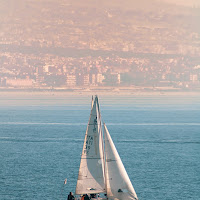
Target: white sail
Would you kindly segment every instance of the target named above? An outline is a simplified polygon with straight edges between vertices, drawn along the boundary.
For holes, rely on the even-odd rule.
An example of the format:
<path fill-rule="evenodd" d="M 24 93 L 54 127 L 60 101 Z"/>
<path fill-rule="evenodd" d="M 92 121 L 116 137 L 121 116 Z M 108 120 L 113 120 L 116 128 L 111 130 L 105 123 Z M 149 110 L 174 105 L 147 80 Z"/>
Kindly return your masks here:
<path fill-rule="evenodd" d="M 80 165 L 78 177 L 76 189 L 76 194 L 80 194 L 99 193 L 105 192 L 104 177 L 104 168 L 103 147 L 103 138 L 102 133 L 101 118 L 99 108 L 98 100 L 97 95 L 94 100 L 94 102 L 92 99 L 92 107 L 90 117 L 87 128 L 86 132 L 85 137 L 82 153 Z"/>
<path fill-rule="evenodd" d="M 130 180 L 122 162 L 117 151 L 109 133 L 105 124 L 104 125 L 105 146 L 105 156 L 106 160 L 105 165 L 106 163 L 105 168 L 106 186 L 107 196 L 109 199 L 122 200 L 133 200 L 137 199 L 137 196 Z"/>

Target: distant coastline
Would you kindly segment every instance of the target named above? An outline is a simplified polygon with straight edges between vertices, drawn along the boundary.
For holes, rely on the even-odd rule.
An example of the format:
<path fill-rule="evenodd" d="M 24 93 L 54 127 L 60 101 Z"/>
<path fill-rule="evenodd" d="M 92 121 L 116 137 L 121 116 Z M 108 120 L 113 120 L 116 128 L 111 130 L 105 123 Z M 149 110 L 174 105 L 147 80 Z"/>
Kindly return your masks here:
<path fill-rule="evenodd" d="M 95 88 L 59 88 L 55 89 L 49 88 L 41 89 L 35 88 L 37 89 L 16 89 L 12 88 L 10 89 L 6 89 L 0 88 L 0 96 L 1 98 L 6 97 L 13 97 L 11 96 L 18 97 L 25 96 L 29 97 L 34 96 L 34 97 L 38 96 L 43 97 L 50 97 L 55 96 L 55 97 L 76 96 L 82 96 L 93 95 L 97 94 L 103 96 L 178 96 L 189 96 L 187 95 L 195 96 L 199 96 L 200 94 L 200 89 L 192 90 L 190 89 L 186 90 L 174 88 L 151 88 L 145 87 L 141 88 L 129 87 L 119 87 L 121 88 L 111 87 L 97 88 L 93 87 Z"/>

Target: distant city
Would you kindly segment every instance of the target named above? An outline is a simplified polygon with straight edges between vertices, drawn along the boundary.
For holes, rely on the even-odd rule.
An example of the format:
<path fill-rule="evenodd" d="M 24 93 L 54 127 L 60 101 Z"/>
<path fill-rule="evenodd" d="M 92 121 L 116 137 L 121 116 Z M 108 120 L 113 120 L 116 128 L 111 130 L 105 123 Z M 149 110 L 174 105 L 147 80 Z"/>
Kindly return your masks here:
<path fill-rule="evenodd" d="M 116 88 L 133 87 L 138 88 L 171 90 L 175 89 L 186 90 L 200 90 L 200 29 L 199 25 L 200 15 L 200 8 L 189 8 L 178 6 L 174 6 L 163 3 L 159 5 L 155 3 L 149 9 L 140 7 L 128 9 L 131 3 L 121 6 L 117 4 L 113 7 L 108 3 L 104 2 L 101 6 L 93 5 L 87 0 L 84 5 L 80 0 L 75 3 L 68 1 L 61 1 L 56 2 L 51 0 L 39 1 L 25 1 L 21 0 L 19 4 L 14 1 L 10 1 L 1 5 L 0 12 L 0 21 L 1 25 L 0 34 L 0 89 L 12 90 L 15 89 L 54 89 L 62 90 L 79 88 L 87 90 L 91 88 L 100 88 L 111 87 Z"/>

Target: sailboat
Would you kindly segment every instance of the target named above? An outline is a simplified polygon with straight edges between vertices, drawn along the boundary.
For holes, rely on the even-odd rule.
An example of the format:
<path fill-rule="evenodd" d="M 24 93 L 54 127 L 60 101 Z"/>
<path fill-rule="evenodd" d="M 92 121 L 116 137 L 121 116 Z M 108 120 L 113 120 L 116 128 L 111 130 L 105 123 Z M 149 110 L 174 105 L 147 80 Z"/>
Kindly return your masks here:
<path fill-rule="evenodd" d="M 97 95 L 96 97 L 92 98 L 90 118 L 87 127 L 84 141 L 79 170 L 75 195 L 94 194 L 104 194 L 105 197 L 97 199 L 132 200 L 138 200 L 138 198 L 130 180 L 122 162 L 115 146 L 110 135 L 108 130 L 105 124 L 106 123 L 102 124 L 100 109 Z"/>

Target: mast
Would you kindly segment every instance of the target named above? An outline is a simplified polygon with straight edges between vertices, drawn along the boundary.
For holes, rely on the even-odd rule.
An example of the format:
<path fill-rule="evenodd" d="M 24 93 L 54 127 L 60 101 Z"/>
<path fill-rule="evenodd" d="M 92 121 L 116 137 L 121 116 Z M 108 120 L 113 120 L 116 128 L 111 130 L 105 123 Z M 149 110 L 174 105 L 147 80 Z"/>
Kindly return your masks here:
<path fill-rule="evenodd" d="M 104 180 L 105 184 L 106 196 L 108 192 L 107 191 L 107 175 L 106 162 L 106 157 L 105 148 L 105 144 L 104 146 L 104 150 L 103 148 L 104 152 L 104 175 L 105 179 Z M 104 142 L 105 142 L 105 124 L 103 121 L 104 129 Z M 104 143 L 103 143 L 103 144 L 104 144 Z"/>
<path fill-rule="evenodd" d="M 103 164 L 102 162 L 103 168 L 104 183 L 105 190 L 106 192 L 106 184 L 105 169 L 105 152 L 104 143 L 104 139 L 102 127 L 102 122 L 100 109 L 99 102 L 98 104 L 99 115 L 100 123 L 101 139 L 102 143 L 101 141 L 102 147 L 102 156 L 103 154 L 102 160 Z M 98 97 L 97 100 L 98 102 Z"/>

